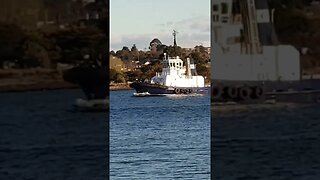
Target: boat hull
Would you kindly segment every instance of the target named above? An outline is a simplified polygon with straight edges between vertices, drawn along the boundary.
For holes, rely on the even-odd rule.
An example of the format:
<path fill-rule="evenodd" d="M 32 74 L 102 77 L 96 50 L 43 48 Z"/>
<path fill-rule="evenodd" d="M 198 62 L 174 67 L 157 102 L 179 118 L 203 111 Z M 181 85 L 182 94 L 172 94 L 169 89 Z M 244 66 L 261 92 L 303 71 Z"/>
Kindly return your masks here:
<path fill-rule="evenodd" d="M 309 80 L 289 81 L 232 81 L 213 81 L 211 93 L 212 101 L 217 102 L 222 102 L 233 101 L 241 103 L 260 103 L 272 99 L 276 100 L 278 102 L 286 102 L 309 103 L 319 102 L 320 98 L 320 79 L 307 79 Z M 260 94 L 252 96 L 256 89 L 260 89 Z M 247 94 L 242 94 L 242 97 L 240 97 L 240 92 L 245 92 L 246 90 Z M 233 87 L 234 91 L 231 90 Z M 234 95 L 234 97 L 231 96 Z"/>
<path fill-rule="evenodd" d="M 205 93 L 209 93 L 207 92 L 211 89 L 203 87 L 174 87 L 166 86 L 155 84 L 146 83 L 140 82 L 135 82 L 131 84 L 130 83 L 130 87 L 135 89 L 137 93 L 147 93 L 151 95 L 156 95 L 175 94 L 191 94 L 198 93 L 196 94 Z"/>
<path fill-rule="evenodd" d="M 88 100 L 99 99 L 105 99 L 108 95 L 108 80 L 109 82 L 108 72 L 102 67 L 84 67 L 78 66 L 80 67 L 75 67 L 67 70 L 64 72 L 63 77 L 65 81 L 73 84 L 77 84 L 83 91 L 85 95 Z"/>

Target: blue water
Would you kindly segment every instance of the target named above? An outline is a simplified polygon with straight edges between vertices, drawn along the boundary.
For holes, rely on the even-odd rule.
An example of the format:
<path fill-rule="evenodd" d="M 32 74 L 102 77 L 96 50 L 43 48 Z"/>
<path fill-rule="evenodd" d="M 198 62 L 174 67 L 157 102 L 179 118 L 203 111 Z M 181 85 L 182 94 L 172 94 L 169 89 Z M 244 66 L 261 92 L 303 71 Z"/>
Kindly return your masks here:
<path fill-rule="evenodd" d="M 213 129 L 213 146 L 212 151 L 213 165 L 213 177 L 217 180 L 231 180 L 235 179 L 244 180 L 250 179 L 275 180 L 282 180 L 286 179 L 293 180 L 320 180 L 320 105 L 315 104 L 311 105 L 303 104 L 278 104 L 276 105 L 254 105 L 230 107 L 214 107 L 212 113 Z"/>
<path fill-rule="evenodd" d="M 210 99 L 208 95 L 202 96 L 190 96 L 176 95 L 165 97 L 132 97 L 133 91 L 115 91 L 110 93 L 110 179 L 210 179 Z"/>
<path fill-rule="evenodd" d="M 55 91 L 48 91 L 13 93 L 0 93 L 0 180 L 25 179 L 35 180 L 52 179 L 76 180 L 85 179 L 106 179 L 107 169 L 107 126 L 108 115 L 105 113 L 82 113 L 74 110 L 72 106 L 76 98 L 83 97 L 81 90 L 59 90 Z"/>

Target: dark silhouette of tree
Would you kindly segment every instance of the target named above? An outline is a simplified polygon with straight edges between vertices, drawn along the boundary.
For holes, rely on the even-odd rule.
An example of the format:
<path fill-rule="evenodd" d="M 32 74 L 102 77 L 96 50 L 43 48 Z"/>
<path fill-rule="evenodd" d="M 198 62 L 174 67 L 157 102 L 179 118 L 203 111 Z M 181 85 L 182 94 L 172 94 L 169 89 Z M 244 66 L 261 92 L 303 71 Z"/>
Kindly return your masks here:
<path fill-rule="evenodd" d="M 4 23 L 0 23 L 0 40 L 1 38 L 0 45 L 0 62 L 1 64 L 5 61 L 9 60 L 14 61 L 12 60 L 17 59 L 23 55 L 23 51 L 21 50 L 20 49 L 20 45 L 24 40 L 27 37 L 24 31 L 19 27 L 15 25 L 11 24 Z"/>
<path fill-rule="evenodd" d="M 178 56 L 182 57 L 183 51 L 181 47 L 179 46 L 174 47 L 176 46 L 167 46 L 164 50 L 163 52 L 167 54 L 168 56 L 173 57 Z"/>
<path fill-rule="evenodd" d="M 128 47 L 127 46 L 123 46 L 122 51 L 126 51 L 129 52 L 130 51 Z"/>
<path fill-rule="evenodd" d="M 134 43 L 131 49 L 131 52 L 137 52 L 138 50 L 135 44 Z"/>
<path fill-rule="evenodd" d="M 281 41 L 281 37 L 292 36 L 297 35 L 301 33 L 307 32 L 310 28 L 310 24 L 306 16 L 306 14 L 301 11 L 301 6 L 303 6 L 300 1 L 290 1 L 282 3 L 286 5 L 286 6 L 279 5 L 279 2 L 274 2 L 274 4 L 270 6 L 275 8 L 274 17 L 275 30 Z"/>
<path fill-rule="evenodd" d="M 149 48 L 151 51 L 152 47 L 156 47 L 155 48 L 159 45 L 162 45 L 161 41 L 157 38 L 154 38 L 149 44 Z"/>

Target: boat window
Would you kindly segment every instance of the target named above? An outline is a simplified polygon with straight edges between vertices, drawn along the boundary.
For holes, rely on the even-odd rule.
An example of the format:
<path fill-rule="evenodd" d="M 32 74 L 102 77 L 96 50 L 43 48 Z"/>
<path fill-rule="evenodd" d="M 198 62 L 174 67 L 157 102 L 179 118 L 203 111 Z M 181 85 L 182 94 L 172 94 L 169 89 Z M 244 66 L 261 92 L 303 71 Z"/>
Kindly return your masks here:
<path fill-rule="evenodd" d="M 222 17 L 222 21 L 223 23 L 227 23 L 228 21 L 228 17 Z"/>
<path fill-rule="evenodd" d="M 226 3 L 221 3 L 221 14 L 228 14 L 228 4 Z"/>
<path fill-rule="evenodd" d="M 213 11 L 217 12 L 219 9 L 219 5 L 218 4 L 214 4 L 213 7 Z"/>
<path fill-rule="evenodd" d="M 218 22 L 219 20 L 219 15 L 213 15 L 213 17 L 212 17 L 214 22 Z"/>

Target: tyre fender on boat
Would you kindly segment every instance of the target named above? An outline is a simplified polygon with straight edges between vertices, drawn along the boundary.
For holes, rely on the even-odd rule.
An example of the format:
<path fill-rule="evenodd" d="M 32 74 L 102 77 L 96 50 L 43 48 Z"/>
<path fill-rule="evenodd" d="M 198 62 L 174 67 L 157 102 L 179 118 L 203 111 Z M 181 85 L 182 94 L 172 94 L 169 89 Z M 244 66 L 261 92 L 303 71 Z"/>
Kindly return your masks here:
<path fill-rule="evenodd" d="M 187 94 L 188 92 L 188 90 L 186 89 L 181 89 L 181 91 L 183 94 Z"/>
<path fill-rule="evenodd" d="M 228 97 L 233 98 L 237 98 L 238 96 L 238 88 L 236 87 L 227 87 L 227 92 L 226 92 Z"/>
<path fill-rule="evenodd" d="M 189 93 L 193 93 L 193 89 L 189 89 L 188 91 Z"/>
<path fill-rule="evenodd" d="M 251 99 L 250 94 L 251 96 L 251 89 L 248 87 L 243 87 L 239 88 L 239 98 L 242 100 L 247 100 Z"/>
<path fill-rule="evenodd" d="M 177 95 L 178 94 L 182 91 L 178 88 L 175 88 L 174 91 Z"/>
<path fill-rule="evenodd" d="M 259 99 L 263 96 L 264 92 L 263 88 L 259 86 L 256 86 L 252 88 L 252 98 L 256 98 Z"/>
<path fill-rule="evenodd" d="M 221 98 L 223 91 L 222 87 L 218 85 L 213 85 L 211 91 L 212 91 L 211 94 L 213 99 L 217 99 Z"/>

